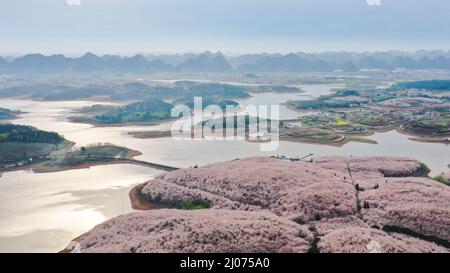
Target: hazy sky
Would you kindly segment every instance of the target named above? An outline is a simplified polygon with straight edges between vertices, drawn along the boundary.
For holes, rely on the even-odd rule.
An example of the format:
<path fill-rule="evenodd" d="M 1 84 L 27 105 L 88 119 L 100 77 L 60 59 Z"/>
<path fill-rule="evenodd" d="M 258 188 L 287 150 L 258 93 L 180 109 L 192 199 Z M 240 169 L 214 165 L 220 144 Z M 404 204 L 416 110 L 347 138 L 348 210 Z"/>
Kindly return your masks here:
<path fill-rule="evenodd" d="M 206 50 L 241 53 L 306 51 L 310 52 L 343 50 L 366 51 L 393 49 L 415 50 L 420 48 L 433 49 L 450 49 L 450 1 L 446 0 L 0 0 L 0 54 L 19 54 L 32 52 L 78 54 L 83 52 L 131 54 L 141 52 L 182 52 Z"/>

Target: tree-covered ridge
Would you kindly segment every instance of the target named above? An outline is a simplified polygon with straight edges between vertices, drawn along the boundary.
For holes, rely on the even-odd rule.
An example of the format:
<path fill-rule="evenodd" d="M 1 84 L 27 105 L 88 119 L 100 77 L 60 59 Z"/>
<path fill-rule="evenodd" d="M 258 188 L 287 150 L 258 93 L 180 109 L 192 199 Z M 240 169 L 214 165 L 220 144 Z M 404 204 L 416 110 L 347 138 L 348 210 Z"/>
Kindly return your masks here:
<path fill-rule="evenodd" d="M 2 120 L 11 119 L 15 117 L 14 111 L 13 113 L 11 110 L 3 108 L 0 108 L 0 120 Z"/>
<path fill-rule="evenodd" d="M 249 95 L 247 91 L 244 87 L 240 86 L 231 85 L 214 83 L 201 83 L 189 81 L 179 81 L 175 83 L 172 91 L 176 91 L 175 94 L 181 98 L 186 97 L 203 97 L 222 98 L 226 99 L 247 97 Z"/>
<path fill-rule="evenodd" d="M 413 89 L 434 90 L 450 90 L 450 80 L 427 80 L 429 81 L 425 81 L 405 82 L 396 84 L 395 87 L 402 89 Z"/>
<path fill-rule="evenodd" d="M 144 101 L 130 104 L 125 106 L 112 109 L 101 115 L 95 117 L 96 121 L 102 123 L 109 124 L 113 124 L 131 122 L 136 122 L 157 121 L 167 119 L 171 117 L 171 109 L 174 107 L 170 104 L 158 99 L 152 99 Z"/>
<path fill-rule="evenodd" d="M 146 100 L 156 98 L 162 100 L 170 99 L 177 101 L 185 101 L 191 99 L 195 96 L 221 98 L 240 98 L 249 96 L 246 87 L 223 84 L 209 83 L 201 83 L 189 81 L 180 81 L 170 85 L 146 84 L 138 82 L 131 82 L 123 84 L 111 84 L 107 83 L 99 84 L 88 84 L 80 86 L 76 86 L 55 84 L 44 84 L 22 85 L 12 86 L 0 89 L 0 97 L 30 96 L 36 99 L 53 100 L 69 100 L 86 99 L 96 97 L 101 97 L 113 100 L 123 100 L 127 101 L 134 100 Z"/>
<path fill-rule="evenodd" d="M 94 116 L 95 122 L 103 124 L 117 124 L 131 122 L 155 122 L 170 119 L 171 117 L 171 110 L 173 109 L 174 105 L 163 101 L 159 99 L 151 99 L 133 103 L 124 106 L 111 109 L 100 115 Z M 229 100 L 223 100 L 219 98 L 207 97 L 202 101 L 202 106 L 204 108 L 210 105 L 217 105 L 224 110 L 228 106 L 237 107 L 239 103 Z M 193 109 L 194 105 L 193 99 L 177 101 L 177 104 L 183 104 Z"/>
<path fill-rule="evenodd" d="M 42 131 L 30 126 L 15 125 L 9 124 L 0 124 L 0 143 L 5 142 L 12 142 L 35 143 L 43 143 L 58 144 L 64 141 L 64 138 L 58 134 L 53 132 L 48 132 Z"/>
<path fill-rule="evenodd" d="M 349 107 L 351 103 L 350 102 L 340 101 L 334 101 L 328 100 L 319 99 L 315 100 L 308 100 L 304 101 L 290 102 L 290 104 L 294 104 L 297 109 L 313 109 L 332 108 L 345 108 Z"/>

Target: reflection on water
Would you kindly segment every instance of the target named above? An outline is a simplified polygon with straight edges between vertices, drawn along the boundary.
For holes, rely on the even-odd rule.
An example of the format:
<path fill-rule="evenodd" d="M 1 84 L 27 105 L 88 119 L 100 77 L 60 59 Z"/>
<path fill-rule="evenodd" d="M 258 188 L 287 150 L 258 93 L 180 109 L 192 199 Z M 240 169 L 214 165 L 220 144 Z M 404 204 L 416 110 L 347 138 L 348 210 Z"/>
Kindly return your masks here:
<path fill-rule="evenodd" d="M 88 128 L 93 127 L 86 124 L 76 124 L 68 122 L 67 117 L 74 116 L 73 109 L 78 109 L 100 103 L 96 102 L 88 101 L 74 101 L 66 102 L 62 101 L 52 102 L 44 102 L 25 100 L 1 99 L 0 102 L 0 107 L 4 107 L 12 110 L 26 112 L 19 117 L 21 118 L 12 123 L 34 126 L 42 130 L 51 131 L 57 130 L 62 133 Z M 103 102 L 100 104 L 114 105 L 114 103 Z"/>
<path fill-rule="evenodd" d="M 145 182 L 161 172 L 154 169 L 130 165 L 109 165 L 85 169 L 43 174 L 21 171 L 3 174 L 0 178 L 0 251 L 59 251 L 73 238 L 90 229 L 97 224 L 114 216 L 131 211 L 128 192 L 134 185 Z M 282 142 L 276 152 L 266 153 L 260 152 L 258 144 L 241 141 L 208 141 L 204 140 L 188 141 L 176 141 L 170 138 L 156 139 L 137 139 L 129 135 L 129 131 L 169 130 L 172 124 L 166 123 L 155 126 L 95 127 L 85 124 L 75 124 L 67 121 L 73 109 L 96 104 L 92 102 L 38 102 L 23 100 L 0 100 L 0 107 L 29 112 L 13 122 L 17 124 L 31 125 L 44 130 L 56 131 L 80 146 L 96 142 L 110 142 L 143 152 L 137 159 L 179 167 L 187 167 L 257 155 L 284 155 L 292 157 L 302 156 L 312 153 L 317 156 L 329 155 L 364 156 L 402 156 L 415 158 L 429 165 L 435 174 L 445 170 L 450 162 L 450 145 L 423 143 L 410 141 L 407 136 L 395 132 L 379 133 L 369 137 L 380 144 L 350 143 L 341 147 Z M 303 94 L 266 94 L 254 94 L 254 96 L 241 101 L 242 105 L 283 103 L 288 100 L 309 98 Z M 330 92 L 330 85 L 319 87 L 315 86 L 310 89 L 302 87 L 310 96 L 312 92 L 323 94 Z M 297 113 L 285 108 L 282 112 L 282 117 L 286 118 Z"/>
<path fill-rule="evenodd" d="M 98 166 L 87 169 L 74 170 L 52 173 L 35 173 L 28 171 L 20 171 L 5 173 L 0 179 L 0 217 L 1 221 L 0 230 L 0 252 L 15 251 L 23 252 L 28 251 L 51 252 L 62 250 L 69 241 L 109 218 L 132 211 L 128 195 L 129 190 L 134 186 L 149 180 L 161 172 L 161 171 L 133 165 L 109 165 L 107 166 Z"/>

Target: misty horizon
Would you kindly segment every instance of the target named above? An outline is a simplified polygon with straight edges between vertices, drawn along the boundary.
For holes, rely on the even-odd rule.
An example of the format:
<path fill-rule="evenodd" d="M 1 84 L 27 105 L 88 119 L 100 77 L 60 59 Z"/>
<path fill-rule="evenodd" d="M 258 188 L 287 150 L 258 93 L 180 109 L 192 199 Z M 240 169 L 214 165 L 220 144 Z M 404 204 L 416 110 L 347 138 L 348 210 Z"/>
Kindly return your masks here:
<path fill-rule="evenodd" d="M 169 51 L 165 52 L 161 51 L 140 51 L 124 53 L 116 52 L 99 52 L 92 50 L 84 51 L 76 53 L 67 53 L 63 51 L 54 52 L 32 51 L 20 53 L 4 53 L 0 52 L 0 57 L 12 60 L 29 55 L 41 55 L 47 57 L 59 55 L 63 55 L 67 58 L 80 58 L 87 54 L 93 54 L 100 57 L 107 56 L 119 56 L 123 58 L 127 58 L 137 56 L 162 56 L 166 55 L 170 56 L 195 54 L 193 55 L 208 54 L 221 54 L 228 57 L 236 57 L 248 55 L 278 55 L 301 54 L 315 55 L 328 54 L 334 54 L 345 53 L 358 55 L 359 54 L 373 54 L 384 53 L 408 55 L 423 54 L 450 54 L 450 49 L 443 49 L 437 48 L 429 49 L 422 48 L 415 50 L 390 49 L 386 50 L 363 50 L 359 51 L 345 50 L 308 51 L 301 50 L 287 51 L 286 52 L 280 51 L 270 51 L 238 52 L 234 52 L 218 50 L 213 50 L 207 49 L 203 50 L 181 51 Z"/>
<path fill-rule="evenodd" d="M 427 51 L 423 50 L 411 53 L 398 51 L 363 53 L 340 52 L 308 53 L 301 52 L 285 54 L 276 53 L 272 54 L 228 55 L 218 52 L 205 51 L 201 53 L 150 55 L 135 55 L 131 57 L 115 55 L 96 55 L 92 53 L 86 53 L 81 56 L 73 58 L 60 55 L 45 56 L 40 54 L 29 54 L 15 58 L 0 58 L 0 72 L 12 74 L 50 74 L 73 73 L 95 73 L 100 72 L 118 74 L 136 74 L 178 72 L 222 73 L 239 72 L 244 73 L 301 72 L 331 72 L 335 71 L 352 72 L 369 69 L 390 70 L 401 68 L 414 70 L 427 69 L 450 70 L 450 51 Z"/>

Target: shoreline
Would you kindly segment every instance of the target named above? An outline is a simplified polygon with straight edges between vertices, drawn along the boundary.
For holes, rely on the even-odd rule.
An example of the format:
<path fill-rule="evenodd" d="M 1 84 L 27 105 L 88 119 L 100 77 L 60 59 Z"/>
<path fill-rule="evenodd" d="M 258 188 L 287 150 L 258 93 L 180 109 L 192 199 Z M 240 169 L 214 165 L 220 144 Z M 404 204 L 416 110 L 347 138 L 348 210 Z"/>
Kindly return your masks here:
<path fill-rule="evenodd" d="M 18 167 L 2 170 L 0 172 L 0 177 L 5 173 L 13 172 L 18 171 L 31 171 L 34 173 L 40 174 L 47 173 L 54 173 L 68 171 L 72 170 L 87 169 L 97 166 L 108 165 L 124 164 L 139 165 L 138 163 L 127 162 L 117 160 L 115 161 L 106 162 L 100 163 L 101 162 L 95 163 L 86 163 L 79 165 L 75 166 L 59 167 L 48 167 L 42 166 L 38 164 Z"/>
<path fill-rule="evenodd" d="M 131 203 L 132 209 L 139 211 L 144 211 L 160 209 L 167 208 L 167 206 L 162 205 L 151 202 L 147 200 L 142 196 L 141 192 L 142 188 L 146 186 L 148 182 L 149 181 L 146 182 L 138 185 L 132 188 L 129 193 L 129 198 Z"/>
<path fill-rule="evenodd" d="M 67 117 L 67 120 L 72 123 L 81 124 L 85 124 L 93 126 L 99 128 L 117 127 L 138 126 L 156 126 L 165 123 L 171 122 L 177 120 L 173 118 L 161 120 L 159 121 L 137 122 L 121 123 L 109 124 L 105 124 L 99 123 L 89 119 L 84 120 L 76 120 L 76 119 L 81 117 L 73 116 L 75 117 Z"/>
<path fill-rule="evenodd" d="M 298 139 L 294 137 L 290 136 L 280 136 L 278 140 L 288 142 L 295 143 L 299 143 L 317 145 L 329 146 L 338 147 L 342 147 L 346 144 L 350 142 L 351 141 L 346 141 L 346 137 L 343 135 L 339 135 L 341 136 L 337 139 L 329 142 L 323 142 L 310 140 Z"/>
<path fill-rule="evenodd" d="M 134 138 L 143 139 L 150 139 L 167 138 L 172 136 L 172 132 L 170 131 L 131 131 L 133 132 L 128 132 L 128 135 L 130 135 L 134 137 Z"/>
<path fill-rule="evenodd" d="M 426 143 L 430 143 L 441 144 L 450 145 L 450 140 L 446 139 L 438 139 L 422 138 L 418 138 L 414 137 L 412 138 L 408 138 L 409 140 L 419 142 Z"/>
<path fill-rule="evenodd" d="M 410 132 L 406 130 L 403 129 L 402 125 L 401 125 L 396 128 L 396 129 L 398 133 L 408 136 L 410 136 L 409 140 L 418 142 L 427 143 L 435 143 L 446 144 L 446 145 L 450 144 L 450 136 L 441 136 L 422 134 Z"/>
<path fill-rule="evenodd" d="M 89 169 L 92 167 L 113 165 L 124 164 L 135 165 L 140 166 L 157 169 L 165 171 L 170 171 L 178 168 L 148 162 L 140 161 L 132 159 L 115 160 L 104 162 L 88 162 L 80 165 L 63 167 L 48 167 L 37 164 L 35 165 L 23 166 L 4 170 L 0 170 L 0 177 L 5 173 L 13 172 L 18 171 L 25 171 L 30 170 L 34 173 L 54 173 L 68 171 L 72 170 Z"/>

